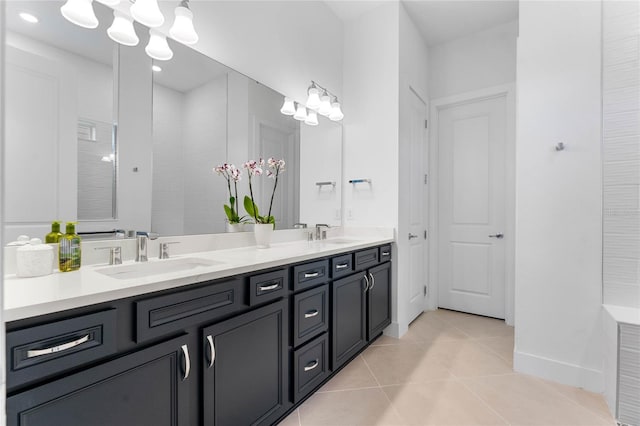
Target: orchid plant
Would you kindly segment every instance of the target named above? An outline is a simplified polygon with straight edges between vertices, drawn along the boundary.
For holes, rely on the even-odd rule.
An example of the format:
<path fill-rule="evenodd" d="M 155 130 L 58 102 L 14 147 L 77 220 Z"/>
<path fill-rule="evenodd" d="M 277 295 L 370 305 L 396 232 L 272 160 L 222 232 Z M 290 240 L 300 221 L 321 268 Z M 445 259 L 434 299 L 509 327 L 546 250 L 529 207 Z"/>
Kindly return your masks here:
<path fill-rule="evenodd" d="M 253 177 L 264 175 L 265 162 L 262 158 L 257 161 L 251 160 L 245 163 L 244 167 L 247 171 L 249 183 L 250 196 L 244 196 L 244 207 L 247 212 L 254 220 L 256 224 L 275 224 L 275 219 L 271 214 L 275 193 L 277 188 L 279 175 L 285 171 L 285 162 L 283 159 L 277 160 L 273 158 L 269 158 L 266 163 L 267 168 L 266 173 L 267 177 L 274 179 L 274 185 L 270 200 L 269 210 L 266 216 L 260 216 L 258 207 L 255 202 L 253 191 L 252 182 Z"/>
<path fill-rule="evenodd" d="M 217 174 L 222 176 L 226 179 L 227 183 L 229 198 L 229 204 L 223 206 L 229 222 L 231 224 L 237 224 L 246 222 L 245 216 L 239 217 L 239 206 L 237 184 L 241 179 L 241 170 L 232 164 L 225 163 L 218 166 L 213 169 Z M 233 184 L 233 193 L 232 190 L 232 182 Z"/>

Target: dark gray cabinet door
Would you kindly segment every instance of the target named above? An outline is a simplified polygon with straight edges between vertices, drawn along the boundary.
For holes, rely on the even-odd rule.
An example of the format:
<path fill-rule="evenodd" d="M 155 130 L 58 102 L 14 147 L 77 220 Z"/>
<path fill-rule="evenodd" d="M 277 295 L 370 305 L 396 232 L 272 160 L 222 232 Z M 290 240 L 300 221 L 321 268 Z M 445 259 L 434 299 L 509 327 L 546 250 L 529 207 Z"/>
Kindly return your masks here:
<path fill-rule="evenodd" d="M 357 273 L 346 278 L 332 282 L 332 369 L 336 369 L 358 352 L 366 343 L 366 301 L 364 273 Z"/>
<path fill-rule="evenodd" d="M 289 377 L 288 334 L 288 316 L 286 299 L 203 329 L 204 360 L 203 389 L 204 424 L 208 426 L 226 426 L 264 424 L 271 424 L 281 416 L 290 406 L 288 387 Z"/>
<path fill-rule="evenodd" d="M 371 340 L 383 331 L 391 322 L 391 263 L 385 263 L 368 270 L 369 276 L 373 278 L 370 281 L 370 285 L 367 298 L 368 302 L 367 340 Z"/>
<path fill-rule="evenodd" d="M 183 336 L 122 357 L 7 398 L 7 425 L 49 426 L 58 425 L 112 426 L 137 426 L 141 425 L 168 426 L 187 425 L 192 423 L 188 411 L 189 381 L 196 379 L 191 376 L 184 380 L 188 363 L 182 348 L 188 342 Z"/>

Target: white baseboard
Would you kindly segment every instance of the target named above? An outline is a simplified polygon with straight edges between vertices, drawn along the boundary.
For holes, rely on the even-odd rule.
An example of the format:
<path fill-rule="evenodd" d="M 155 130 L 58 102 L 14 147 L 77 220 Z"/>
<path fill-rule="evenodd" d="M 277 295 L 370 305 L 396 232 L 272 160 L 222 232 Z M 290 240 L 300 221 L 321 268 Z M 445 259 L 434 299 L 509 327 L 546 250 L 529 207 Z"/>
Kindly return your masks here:
<path fill-rule="evenodd" d="M 396 322 L 392 322 L 384 331 L 383 334 L 391 337 L 398 338 L 402 337 L 408 330 L 408 325 L 406 324 L 401 324 Z"/>
<path fill-rule="evenodd" d="M 603 372 L 556 360 L 542 357 L 536 355 L 520 352 L 516 350 L 514 353 L 514 371 L 535 376 L 548 380 L 568 385 L 585 389 L 593 392 L 600 393 L 604 393 L 604 376 Z"/>

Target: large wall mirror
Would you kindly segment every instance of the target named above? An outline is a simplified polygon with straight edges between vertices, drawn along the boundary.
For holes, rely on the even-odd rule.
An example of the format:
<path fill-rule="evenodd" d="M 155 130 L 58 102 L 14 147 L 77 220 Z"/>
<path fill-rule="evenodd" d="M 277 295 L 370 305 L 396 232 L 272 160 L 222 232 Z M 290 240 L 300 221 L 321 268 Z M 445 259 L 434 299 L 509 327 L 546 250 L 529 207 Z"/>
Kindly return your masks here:
<path fill-rule="evenodd" d="M 92 31 L 68 23 L 58 11 L 63 1 L 7 1 L 6 113 L 5 238 L 8 242 L 21 234 L 44 237 L 52 220 L 79 221 L 80 232 L 102 232 L 116 229 L 154 231 L 163 236 L 225 232 L 224 203 L 228 201 L 226 182 L 212 171 L 215 166 L 227 162 L 241 167 L 246 160 L 271 157 L 284 159 L 288 165 L 279 182 L 273 208 L 278 230 L 292 227 L 297 222 L 341 225 L 342 126 L 322 117 L 319 126 L 310 127 L 280 113 L 283 95 L 183 45 L 169 40 L 175 56 L 169 61 L 153 61 L 144 52 L 149 30 L 136 23 L 140 43 L 135 47 L 118 46 L 105 33 L 112 20 L 112 10 L 94 1 L 93 6 L 101 25 Z M 268 206 L 273 180 L 260 177 L 253 183 L 258 206 Z M 25 22 L 18 16 L 22 12 L 30 12 L 40 20 L 37 24 Z M 248 193 L 246 173 L 238 189 L 241 196 Z"/>

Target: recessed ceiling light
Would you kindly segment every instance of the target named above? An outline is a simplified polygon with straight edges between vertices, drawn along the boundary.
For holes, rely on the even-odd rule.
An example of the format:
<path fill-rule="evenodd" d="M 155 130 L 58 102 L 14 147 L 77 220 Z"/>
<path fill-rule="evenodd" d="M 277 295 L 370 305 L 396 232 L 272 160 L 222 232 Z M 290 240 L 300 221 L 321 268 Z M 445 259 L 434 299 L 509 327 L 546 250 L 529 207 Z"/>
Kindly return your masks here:
<path fill-rule="evenodd" d="M 156 65 L 152 65 L 152 70 L 155 72 L 161 72 L 162 70 L 162 68 L 160 66 Z"/>
<path fill-rule="evenodd" d="M 20 12 L 19 15 L 21 19 L 29 23 L 38 23 L 39 21 L 39 19 L 35 16 L 29 13 L 25 12 Z"/>

